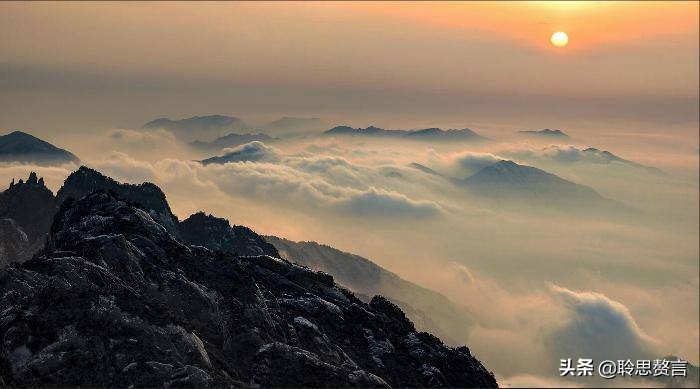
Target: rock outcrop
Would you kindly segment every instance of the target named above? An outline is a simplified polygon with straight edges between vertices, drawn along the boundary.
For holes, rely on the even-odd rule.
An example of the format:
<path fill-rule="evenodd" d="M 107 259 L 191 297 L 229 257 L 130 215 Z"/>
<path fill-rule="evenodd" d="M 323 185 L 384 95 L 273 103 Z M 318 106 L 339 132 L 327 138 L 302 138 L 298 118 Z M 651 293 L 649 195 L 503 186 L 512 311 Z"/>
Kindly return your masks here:
<path fill-rule="evenodd" d="M 32 171 L 26 181 L 21 179 L 16 183 L 12 181 L 8 189 L 0 193 L 0 268 L 11 262 L 20 262 L 30 258 L 33 253 L 42 246 L 46 238 L 52 220 L 57 208 L 53 193 L 46 187 L 42 178 L 37 178 L 37 174 Z"/>
<path fill-rule="evenodd" d="M 418 386 L 485 387 L 497 385 L 493 376 L 470 353 L 467 347 L 449 348 L 433 335 L 417 331 L 399 308 L 382 297 L 374 297 L 368 305 L 334 283 L 333 277 L 267 255 L 241 256 L 184 243 L 157 220 L 144 204 L 125 199 L 116 191 L 98 191 L 81 198 L 65 200 L 55 218 L 44 250 L 32 259 L 0 270 L 0 384 L 12 386 L 149 386 L 364 386 Z"/>
<path fill-rule="evenodd" d="M 137 185 L 120 183 L 88 167 L 81 166 L 78 170 L 70 174 L 56 194 L 58 205 L 70 198 L 79 199 L 96 190 L 114 191 L 122 198 L 137 203 L 152 216 L 154 220 L 167 229 L 172 234 L 178 237 L 178 220 L 171 211 L 165 195 L 157 185 L 147 182 Z"/>
<path fill-rule="evenodd" d="M 183 241 L 189 244 L 202 246 L 214 250 L 222 251 L 238 255 L 267 255 L 275 257 L 281 257 L 276 248 L 262 237 L 246 227 L 242 226 L 231 226 L 228 220 L 208 215 L 202 212 L 199 212 L 192 215 L 188 218 L 179 223 L 179 228 Z"/>

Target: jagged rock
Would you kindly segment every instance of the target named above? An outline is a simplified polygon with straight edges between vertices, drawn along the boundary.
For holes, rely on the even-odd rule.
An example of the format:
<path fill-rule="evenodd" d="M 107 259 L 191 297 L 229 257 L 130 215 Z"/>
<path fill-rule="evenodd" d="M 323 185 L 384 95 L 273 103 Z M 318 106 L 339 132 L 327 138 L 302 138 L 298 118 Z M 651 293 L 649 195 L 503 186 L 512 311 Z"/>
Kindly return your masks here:
<path fill-rule="evenodd" d="M 282 257 L 292 262 L 331 274 L 336 282 L 348 288 L 364 301 L 369 302 L 374 295 L 382 295 L 398 306 L 420 330 L 437 334 L 444 342 L 455 345 L 462 344 L 469 338 L 474 320 L 470 313 L 463 307 L 457 305 L 443 295 L 405 280 L 368 259 L 349 253 L 338 250 L 332 247 L 314 242 L 296 242 L 273 236 L 265 236 L 266 240 L 275 246 Z"/>
<path fill-rule="evenodd" d="M 118 193 L 101 191 L 63 203 L 52 224 L 45 252 L 23 263 L 0 270 L 0 379 L 8 386 L 92 386 L 188 387 L 260 385 L 265 386 L 496 386 L 495 378 L 464 348 L 449 348 L 431 334 L 418 332 L 395 305 L 378 296 L 367 305 L 346 290 L 334 284 L 331 277 L 271 256 L 236 256 L 230 253 L 184 244 L 138 203 L 121 197 Z"/>
<path fill-rule="evenodd" d="M 231 227 L 229 223 L 226 219 L 214 217 L 201 212 L 197 212 L 181 222 L 179 226 L 181 236 L 184 241 L 190 244 L 203 246 L 213 250 L 219 250 L 239 255 L 267 255 L 276 257 L 280 256 L 274 246 L 269 243 L 263 238 L 248 228 L 243 226 L 235 226 Z"/>
<path fill-rule="evenodd" d="M 112 191 L 122 198 L 137 204 L 173 236 L 180 237 L 181 231 L 186 235 L 184 242 L 203 246 L 213 250 L 220 250 L 241 255 L 267 255 L 279 257 L 277 250 L 263 238 L 245 226 L 231 226 L 227 220 L 201 214 L 193 215 L 182 223 L 172 213 L 164 194 L 155 184 L 147 183 L 137 185 L 120 183 L 92 169 L 82 166 L 68 177 L 55 196 L 44 184 L 43 178 L 38 178 L 33 171 L 26 182 L 21 179 L 16 183 L 12 181 L 8 189 L 0 194 L 0 218 L 13 219 L 30 240 L 19 256 L 14 254 L 18 249 L 15 239 L 10 238 L 18 234 L 11 228 L 0 229 L 0 241 L 5 241 L 6 250 L 0 250 L 0 267 L 10 262 L 27 260 L 44 245 L 51 222 L 59 207 L 64 201 L 79 199 L 97 190 Z"/>
<path fill-rule="evenodd" d="M 56 210 L 56 204 L 53 194 L 44 184 L 43 179 L 38 179 L 35 172 L 31 172 L 26 182 L 20 179 L 17 183 L 12 183 L 9 188 L 0 194 L 0 217 L 13 219 L 22 229 L 28 236 L 31 241 L 44 237 L 50 225 Z"/>
<path fill-rule="evenodd" d="M 97 190 L 110 190 L 116 192 L 120 197 L 139 204 L 145 210 L 159 223 L 168 230 L 171 234 L 178 235 L 178 221 L 171 211 L 164 194 L 158 186 L 147 182 L 137 185 L 120 183 L 88 167 L 82 166 L 77 170 L 69 175 L 56 195 L 58 205 L 69 198 L 79 199 Z"/>
<path fill-rule="evenodd" d="M 43 244 L 48 232 L 51 222 L 56 211 L 56 203 L 52 192 L 45 186 L 43 178 L 37 178 L 36 173 L 31 172 L 26 182 L 21 179 L 16 183 L 12 181 L 8 189 L 0 193 L 0 268 L 12 262 L 21 262 L 31 257 Z"/>

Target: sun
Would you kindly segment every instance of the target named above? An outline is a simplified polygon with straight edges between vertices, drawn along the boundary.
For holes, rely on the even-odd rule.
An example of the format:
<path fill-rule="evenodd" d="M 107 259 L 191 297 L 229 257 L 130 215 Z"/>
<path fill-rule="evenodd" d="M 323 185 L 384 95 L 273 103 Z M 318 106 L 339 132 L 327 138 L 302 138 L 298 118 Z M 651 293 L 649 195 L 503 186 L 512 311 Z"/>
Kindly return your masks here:
<path fill-rule="evenodd" d="M 559 31 L 561 32 L 557 32 L 553 33 L 550 39 L 551 42 L 554 46 L 559 48 L 567 46 L 568 42 L 568 35 L 564 32 Z"/>

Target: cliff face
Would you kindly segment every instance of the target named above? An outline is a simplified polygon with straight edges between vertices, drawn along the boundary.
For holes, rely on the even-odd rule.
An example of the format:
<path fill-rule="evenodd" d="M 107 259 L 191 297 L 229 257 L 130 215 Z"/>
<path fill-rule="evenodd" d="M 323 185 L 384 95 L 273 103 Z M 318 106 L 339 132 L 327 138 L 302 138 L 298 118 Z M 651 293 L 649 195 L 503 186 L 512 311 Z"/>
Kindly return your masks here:
<path fill-rule="evenodd" d="M 11 262 L 21 262 L 30 258 L 43 244 L 47 236 L 50 224 L 57 209 L 56 202 L 52 192 L 45 186 L 44 181 L 32 171 L 26 181 L 20 179 L 17 183 L 13 181 L 5 191 L 0 193 L 0 268 Z"/>
<path fill-rule="evenodd" d="M 334 283 L 332 276 L 265 255 L 243 257 L 184 244 L 136 203 L 123 200 L 114 192 L 98 191 L 77 201 L 67 200 L 55 216 L 44 252 L 29 261 L 0 270 L 0 338 L 0 375 L 3 385 L 18 386 L 199 386 L 246 385 L 279 386 L 496 386 L 495 378 L 464 347 L 450 348 L 430 334 L 417 332 L 398 307 L 381 297 L 374 297 L 368 305 Z"/>
<path fill-rule="evenodd" d="M 78 199 L 96 190 L 104 190 L 113 191 L 123 198 L 136 203 L 172 234 L 178 236 L 178 221 L 171 211 L 165 195 L 158 186 L 148 182 L 137 185 L 120 183 L 92 169 L 82 166 L 77 171 L 68 176 L 63 185 L 58 191 L 56 197 L 59 205 L 69 198 Z"/>

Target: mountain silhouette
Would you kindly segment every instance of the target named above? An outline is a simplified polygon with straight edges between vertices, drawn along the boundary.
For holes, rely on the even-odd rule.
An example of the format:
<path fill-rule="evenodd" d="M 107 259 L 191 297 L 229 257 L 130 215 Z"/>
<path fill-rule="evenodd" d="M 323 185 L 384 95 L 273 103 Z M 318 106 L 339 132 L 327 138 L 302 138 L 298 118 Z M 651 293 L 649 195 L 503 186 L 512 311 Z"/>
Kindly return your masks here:
<path fill-rule="evenodd" d="M 46 165 L 58 165 L 68 163 L 79 163 L 80 161 L 76 156 L 68 151 L 57 147 L 47 142 L 22 131 L 15 131 L 8 134 L 0 136 L 0 162 L 16 162 L 29 164 Z"/>
<path fill-rule="evenodd" d="M 0 300 L 0 383 L 11 386 L 105 386 L 132 387 L 310 386 L 493 387 L 498 383 L 466 347 L 448 347 L 432 334 L 418 331 L 397 305 L 378 295 L 365 302 L 335 282 L 333 277 L 270 255 L 276 249 L 264 245 L 265 240 L 250 230 L 237 229 L 221 219 L 200 212 L 173 226 L 177 231 L 169 231 L 168 221 L 177 221 L 159 188 L 152 184 L 121 184 L 91 169 L 83 168 L 69 176 L 55 199 L 64 199 L 53 217 L 45 245 L 30 259 L 0 270 L 0 288 L 7 297 Z"/>

